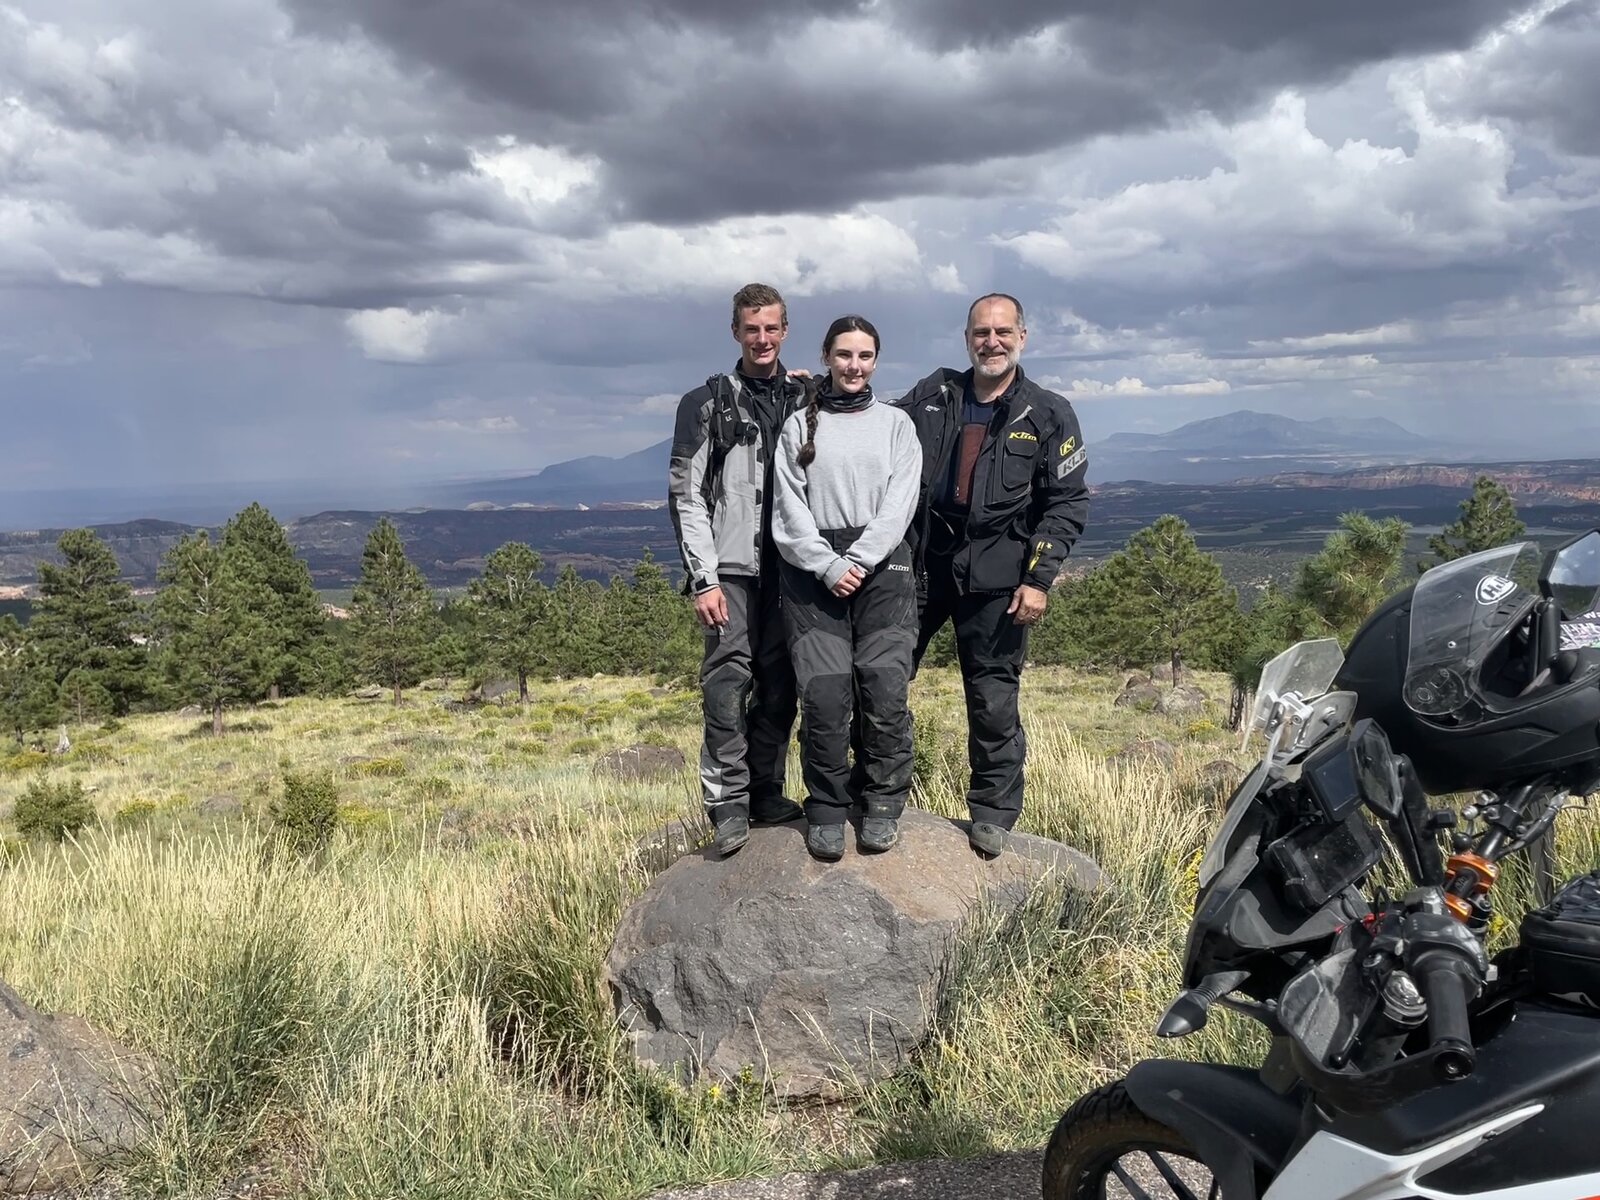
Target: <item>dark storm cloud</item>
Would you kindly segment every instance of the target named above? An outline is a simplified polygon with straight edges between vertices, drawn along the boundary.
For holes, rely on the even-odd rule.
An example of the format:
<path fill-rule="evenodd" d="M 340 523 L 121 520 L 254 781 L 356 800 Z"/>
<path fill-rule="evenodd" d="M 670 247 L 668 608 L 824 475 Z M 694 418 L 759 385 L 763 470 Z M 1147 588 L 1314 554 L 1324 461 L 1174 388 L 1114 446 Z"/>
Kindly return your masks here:
<path fill-rule="evenodd" d="M 1600 0 L 1579 0 L 1554 10 L 1523 36 L 1502 40 L 1460 98 L 1461 105 L 1481 112 L 1518 121 L 1551 137 L 1560 149 L 1576 154 L 1600 156 L 1600 69 Z"/>
<path fill-rule="evenodd" d="M 344 0 L 330 5 L 319 0 L 288 0 L 286 7 L 304 30 L 340 36 L 357 30 L 384 43 L 421 68 L 439 71 L 477 95 L 509 103 L 528 111 L 582 122 L 629 111 L 642 83 L 678 76 L 682 66 L 658 57 L 664 39 L 710 35 L 738 39 L 792 25 L 811 17 L 846 15 L 863 7 L 864 0 L 822 0 L 773 6 L 738 0 L 681 0 L 642 4 L 629 0 L 586 0 L 581 4 L 503 0 L 462 0 L 446 5 L 423 0 Z"/>
<path fill-rule="evenodd" d="M 1161 112 L 1126 81 L 980 75 L 958 92 L 936 76 L 912 81 L 893 104 L 884 104 L 881 83 L 854 75 L 821 88 L 807 72 L 777 73 L 750 66 L 736 79 L 696 86 L 672 102 L 660 123 L 632 123 L 611 135 L 604 179 L 625 202 L 625 212 L 638 219 L 685 223 L 745 213 L 836 210 L 863 201 L 991 189 L 993 181 L 970 177 L 975 162 L 1045 152 L 1063 140 L 1063 111 L 1070 111 L 1073 139 L 1157 122 Z M 726 102 L 729 94 L 749 97 L 749 112 Z M 664 138 L 663 128 L 681 132 Z"/>
<path fill-rule="evenodd" d="M 1284 57 L 1313 72 L 1342 71 L 1367 62 L 1464 46 L 1492 24 L 1526 7 L 1511 0 L 1414 0 L 1398 5 L 1389 0 L 1351 0 L 1338 4 L 1287 4 L 1272 0 L 1092 0 L 990 0 L 978 13 L 968 0 L 896 0 L 896 17 L 903 28 L 945 50 L 997 45 L 1052 29 L 1064 28 L 1094 51 L 1115 54 L 1112 66 L 1148 65 L 1153 57 L 1173 55 L 1177 46 L 1186 47 L 1185 60 L 1200 61 L 1223 50 Z"/>
<path fill-rule="evenodd" d="M 578 5 L 479 0 L 448 6 L 380 0 L 290 1 L 302 27 L 334 35 L 356 29 L 390 47 L 411 69 L 434 72 L 479 101 L 501 105 L 526 137 L 597 155 L 619 216 L 684 223 L 742 213 L 833 210 L 861 201 L 940 191 L 941 174 L 990 160 L 1041 153 L 1107 133 L 1146 129 L 1204 106 L 1227 116 L 1283 85 L 1314 83 L 1397 56 L 1466 45 L 1517 7 L 1505 0 L 1422 0 L 1398 6 L 1373 0 L 1341 5 L 1299 5 L 1270 0 L 1045 3 L 1041 0 L 999 0 L 976 16 L 970 3 L 907 1 L 887 10 L 891 26 L 884 28 L 878 10 L 852 0 L 773 6 L 718 0 L 678 0 L 641 7 L 624 0 Z M 875 19 L 838 26 L 834 36 L 807 41 L 815 21 L 865 13 Z M 902 36 L 924 49 L 918 61 L 891 52 Z"/>
<path fill-rule="evenodd" d="M 1600 249 L 1593 164 L 1570 154 L 1595 152 L 1597 2 L 1589 0 L 1486 36 L 1512 7 L 1475 0 L 1307 5 L 1278 0 L 1035 0 L 809 0 L 785 6 L 718 0 L 562 4 L 483 0 L 0 0 L 0 410 L 0 478 L 207 479 L 283 474 L 357 478 L 530 469 L 582 453 L 622 453 L 667 436 L 676 396 L 734 360 L 726 298 L 749 277 L 778 283 L 794 319 L 785 361 L 816 368 L 819 332 L 842 311 L 865 311 L 884 333 L 883 390 L 965 361 L 959 331 L 969 296 L 994 287 L 1024 296 L 1034 317 L 1030 363 L 1083 401 L 1086 430 L 1160 426 L 1234 407 L 1400 412 L 1406 402 L 1451 423 L 1518 425 L 1509 396 L 1552 406 L 1600 387 Z"/>

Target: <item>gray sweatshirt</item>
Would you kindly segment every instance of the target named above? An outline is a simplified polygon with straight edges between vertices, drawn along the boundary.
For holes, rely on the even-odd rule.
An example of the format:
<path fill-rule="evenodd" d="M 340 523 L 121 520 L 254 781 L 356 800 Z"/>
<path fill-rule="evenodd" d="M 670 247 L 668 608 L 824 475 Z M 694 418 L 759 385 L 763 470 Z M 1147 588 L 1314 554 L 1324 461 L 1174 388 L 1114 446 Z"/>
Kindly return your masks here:
<path fill-rule="evenodd" d="M 773 536 L 781 556 L 794 566 L 812 573 L 831 589 L 854 564 L 870 573 L 901 543 L 911 522 L 919 490 L 922 449 L 908 415 L 876 399 L 859 413 L 820 412 L 815 442 L 816 457 L 807 470 L 797 465 L 797 456 L 806 439 L 806 414 L 803 410 L 791 416 L 782 428 L 774 474 L 775 504 Z M 861 536 L 840 556 L 818 530 L 864 527 Z"/>

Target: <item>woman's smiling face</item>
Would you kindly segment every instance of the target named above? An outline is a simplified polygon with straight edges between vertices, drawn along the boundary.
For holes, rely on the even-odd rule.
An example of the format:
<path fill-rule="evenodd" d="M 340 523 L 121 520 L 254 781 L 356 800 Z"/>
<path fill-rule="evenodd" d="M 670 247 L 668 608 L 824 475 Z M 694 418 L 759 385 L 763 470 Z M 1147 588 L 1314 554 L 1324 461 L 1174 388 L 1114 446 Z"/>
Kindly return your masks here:
<path fill-rule="evenodd" d="M 841 394 L 858 394 L 867 388 L 876 366 L 877 350 L 872 336 L 862 331 L 845 331 L 836 336 L 824 360 L 832 377 L 835 391 Z"/>

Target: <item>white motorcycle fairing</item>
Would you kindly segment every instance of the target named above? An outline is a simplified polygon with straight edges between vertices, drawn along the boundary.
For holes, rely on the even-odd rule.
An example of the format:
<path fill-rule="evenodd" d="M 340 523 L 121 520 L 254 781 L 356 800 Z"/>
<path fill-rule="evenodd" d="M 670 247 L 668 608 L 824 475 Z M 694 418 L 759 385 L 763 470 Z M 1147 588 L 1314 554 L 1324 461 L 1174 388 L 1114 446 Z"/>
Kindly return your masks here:
<path fill-rule="evenodd" d="M 1544 1104 L 1532 1104 L 1513 1111 L 1426 1148 L 1406 1155 L 1390 1156 L 1325 1131 L 1317 1134 L 1286 1165 L 1264 1195 L 1264 1200 L 1538 1200 L 1600 1200 L 1600 1173 L 1564 1179 L 1548 1179 L 1496 1190 L 1459 1193 L 1428 1188 L 1418 1181 L 1544 1111 Z"/>

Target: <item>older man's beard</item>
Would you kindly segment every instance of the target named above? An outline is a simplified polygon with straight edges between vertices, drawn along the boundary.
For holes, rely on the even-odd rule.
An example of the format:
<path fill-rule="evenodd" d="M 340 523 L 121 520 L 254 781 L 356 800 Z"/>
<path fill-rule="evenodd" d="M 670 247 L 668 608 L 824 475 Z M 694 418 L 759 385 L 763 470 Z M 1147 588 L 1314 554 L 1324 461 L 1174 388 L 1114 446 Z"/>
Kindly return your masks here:
<path fill-rule="evenodd" d="M 977 374 L 986 378 L 994 379 L 1003 377 L 1017 366 L 1020 360 L 1020 347 L 1007 353 L 1003 363 L 997 367 L 986 366 L 980 360 L 978 354 L 969 347 L 969 358 Z"/>

